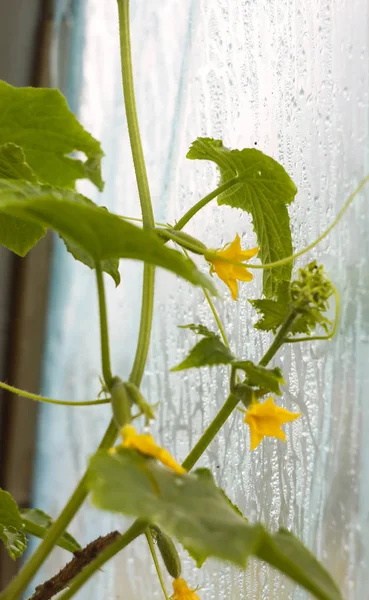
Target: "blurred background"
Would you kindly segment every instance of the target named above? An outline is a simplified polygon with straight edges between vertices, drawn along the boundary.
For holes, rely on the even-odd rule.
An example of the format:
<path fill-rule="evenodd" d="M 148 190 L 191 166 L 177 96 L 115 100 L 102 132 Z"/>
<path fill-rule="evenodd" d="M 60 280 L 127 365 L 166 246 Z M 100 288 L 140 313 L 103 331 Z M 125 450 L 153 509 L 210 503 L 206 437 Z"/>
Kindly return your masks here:
<path fill-rule="evenodd" d="M 51 243 L 52 237 L 47 235 L 25 259 L 20 259 L 3 247 L 0 247 L 0 377 L 2 381 L 14 382 L 16 386 L 38 393 L 40 386 L 42 351 L 44 339 Z M 16 86 L 29 86 L 50 85 L 50 40 L 53 18 L 53 4 L 51 0 L 0 0 L 0 79 Z M 36 403 L 25 403 L 20 399 L 0 389 L 0 487 L 10 490 L 21 507 L 31 506 L 33 470 L 38 407 Z M 0 590 L 14 572 L 16 565 L 0 547 Z"/>

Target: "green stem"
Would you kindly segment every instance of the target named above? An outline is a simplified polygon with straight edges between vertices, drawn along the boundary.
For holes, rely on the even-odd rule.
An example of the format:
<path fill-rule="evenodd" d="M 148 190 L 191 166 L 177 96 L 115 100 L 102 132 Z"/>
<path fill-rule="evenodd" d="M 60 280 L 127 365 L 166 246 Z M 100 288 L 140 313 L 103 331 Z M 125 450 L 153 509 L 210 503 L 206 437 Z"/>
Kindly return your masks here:
<path fill-rule="evenodd" d="M 4 592 L 0 596 L 0 600 L 17 600 L 45 560 L 56 543 L 84 501 L 88 493 L 86 484 L 87 473 L 82 478 L 59 516 L 49 529 L 43 541 Z M 105 383 L 109 387 L 113 380 L 111 371 L 106 307 L 103 276 L 100 264 L 96 263 L 96 276 L 98 292 L 100 319 L 102 367 Z M 105 449 L 110 447 L 114 442 L 118 431 L 114 421 L 112 419 L 98 449 Z"/>
<path fill-rule="evenodd" d="M 231 187 L 241 182 L 243 178 L 238 176 L 229 180 L 214 190 L 199 201 L 186 212 L 181 218 L 173 227 L 174 230 L 180 230 L 192 219 L 194 215 L 198 212 L 212 200 L 225 191 Z"/>
<path fill-rule="evenodd" d="M 132 64 L 130 32 L 129 9 L 129 0 L 117 0 L 118 7 L 121 65 L 124 100 L 132 154 L 140 200 L 143 223 L 143 227 L 147 229 L 153 229 L 155 224 L 145 163 L 142 146 L 138 121 L 135 97 Z"/>
<path fill-rule="evenodd" d="M 154 304 L 155 276 L 155 268 L 145 263 L 144 267 L 141 316 L 139 334 L 136 352 L 132 369 L 129 379 L 129 381 L 139 387 L 142 379 L 147 358 L 151 335 L 152 324 Z"/>
<path fill-rule="evenodd" d="M 52 524 L 43 540 L 34 553 L 12 581 L 6 590 L 0 596 L 0 600 L 18 600 L 29 583 L 65 530 L 79 508 L 87 496 L 88 490 L 86 485 L 87 479 L 87 474 L 85 474 L 80 481 L 75 490 L 56 521 Z M 112 446 L 116 438 L 117 430 L 115 424 L 112 420 L 99 446 L 99 449 L 106 449 Z"/>
<path fill-rule="evenodd" d="M 236 395 L 231 393 L 228 397 L 225 403 L 189 454 L 183 462 L 182 465 L 186 470 L 190 471 L 205 451 L 238 404 L 239 400 Z M 66 600 L 72 596 L 85 582 L 98 569 L 108 560 L 132 540 L 145 530 L 147 523 L 137 520 L 123 537 L 127 536 L 127 541 L 122 545 L 118 541 L 110 546 L 74 580 L 70 589 L 60 597 L 60 600 Z M 275 338 L 271 346 L 259 363 L 259 364 L 265 367 L 281 346 L 297 315 L 296 311 L 291 311 L 282 325 Z M 136 527 L 134 530 L 139 532 L 131 537 L 128 535 L 131 530 Z M 10 600 L 17 597 L 9 597 Z"/>
<path fill-rule="evenodd" d="M 286 340 L 287 335 L 291 329 L 292 326 L 298 314 L 296 310 L 292 309 L 281 326 L 276 335 L 273 342 L 268 350 L 261 359 L 259 363 L 260 366 L 266 366 Z"/>
<path fill-rule="evenodd" d="M 153 541 L 152 536 L 149 527 L 145 533 L 146 537 L 150 550 L 156 570 L 158 577 L 163 593 L 165 600 L 169 600 L 169 597 L 166 588 L 163 576 L 158 559 L 155 547 Z"/>
<path fill-rule="evenodd" d="M 79 401 L 69 401 L 57 400 L 50 398 L 31 393 L 0 381 L 0 387 L 17 395 L 23 397 L 37 401 L 56 405 L 75 406 L 85 406 L 98 405 L 110 403 L 110 399 L 95 400 Z"/>
<path fill-rule="evenodd" d="M 194 447 L 183 462 L 182 465 L 188 471 L 193 467 L 205 451 L 238 404 L 239 400 L 235 394 L 231 393 L 222 407 Z M 297 316 L 296 311 L 292 310 L 280 328 L 270 347 L 258 364 L 265 367 L 282 345 Z"/>
<path fill-rule="evenodd" d="M 215 306 L 208 292 L 205 288 L 202 288 L 206 299 L 208 303 L 215 320 L 222 338 L 224 344 L 229 348 L 229 342 L 224 329 L 223 325 L 215 308 Z"/>
<path fill-rule="evenodd" d="M 95 267 L 96 269 L 96 277 L 99 303 L 100 323 L 101 350 L 102 370 L 105 383 L 108 388 L 110 388 L 113 377 L 111 369 L 110 357 L 109 340 L 107 317 L 107 313 L 103 275 L 100 263 L 96 263 Z"/>
<path fill-rule="evenodd" d="M 107 547 L 98 557 L 81 571 L 72 581 L 68 590 L 59 596 L 57 600 L 68 600 L 76 594 L 86 582 L 89 579 L 111 558 L 144 532 L 147 526 L 146 522 L 139 520 L 137 520 L 127 531 L 114 542 Z"/>
<path fill-rule="evenodd" d="M 229 342 L 226 335 L 223 325 L 215 307 L 215 306 L 207 290 L 202 285 L 202 290 L 208 303 L 217 325 L 222 338 L 224 344 L 229 348 Z M 183 247 L 183 251 L 187 258 L 189 258 L 188 251 L 184 248 Z"/>
<path fill-rule="evenodd" d="M 231 393 L 222 407 L 196 444 L 181 465 L 188 471 L 190 471 L 205 451 L 238 404 L 239 400 L 236 395 Z"/>
<path fill-rule="evenodd" d="M 146 171 L 139 130 L 134 93 L 131 54 L 129 23 L 129 0 L 118 0 L 119 23 L 123 87 L 129 134 L 140 200 L 144 229 L 154 229 L 154 220 Z M 52 525 L 43 541 L 9 586 L 0 596 L 0 600 L 17 600 L 47 556 L 87 496 L 86 473 L 80 481 L 71 497 L 56 521 Z M 151 329 L 154 286 L 154 267 L 145 264 L 140 331 L 134 364 L 130 379 L 138 388 L 140 384 L 147 355 Z M 96 271 L 100 310 L 102 365 L 104 380 L 108 387 L 112 379 L 109 348 L 105 297 L 102 272 L 100 265 L 96 265 Z M 106 449 L 113 445 L 117 434 L 117 428 L 113 419 L 112 420 L 98 449 Z M 85 569 L 80 575 L 84 577 L 83 582 L 89 577 Z M 109 557 L 115 555 L 114 543 L 110 549 L 113 553 Z"/>

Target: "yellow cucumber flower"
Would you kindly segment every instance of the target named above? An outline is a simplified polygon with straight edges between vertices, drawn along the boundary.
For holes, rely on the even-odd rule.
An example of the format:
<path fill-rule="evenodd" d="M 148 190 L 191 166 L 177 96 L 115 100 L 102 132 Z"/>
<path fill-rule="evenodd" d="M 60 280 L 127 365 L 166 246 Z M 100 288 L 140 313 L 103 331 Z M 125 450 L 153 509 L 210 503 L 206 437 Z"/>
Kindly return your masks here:
<path fill-rule="evenodd" d="M 196 592 L 196 590 L 190 589 L 187 584 L 185 580 L 181 578 L 177 578 L 173 580 L 173 588 L 174 592 L 170 599 L 175 600 L 200 600 L 200 598 Z"/>
<path fill-rule="evenodd" d="M 242 281 L 251 281 L 254 277 L 246 268 L 214 259 L 208 259 L 211 264 L 211 273 L 215 272 L 224 282 L 229 288 L 231 292 L 233 300 L 238 300 L 238 284 L 237 280 Z M 217 256 L 240 262 L 248 260 L 257 254 L 259 248 L 255 248 L 248 250 L 242 250 L 240 238 L 237 233 L 233 242 L 227 245 L 221 250 L 215 252 Z"/>
<path fill-rule="evenodd" d="M 245 414 L 244 422 L 249 425 L 251 439 L 250 450 L 254 450 L 259 444 L 265 436 L 271 436 L 286 441 L 286 437 L 285 433 L 281 428 L 282 424 L 293 421 L 302 415 L 298 413 L 293 413 L 283 408 L 276 406 L 272 397 L 270 397 L 263 404 L 256 401 L 252 402 Z"/>
<path fill-rule="evenodd" d="M 134 449 L 146 456 L 152 457 L 156 459 L 164 465 L 179 474 L 185 473 L 186 471 L 171 455 L 168 451 L 156 444 L 154 438 L 149 434 L 138 434 L 133 425 L 126 425 L 122 428 L 121 432 L 123 440 L 122 445 L 123 448 Z"/>

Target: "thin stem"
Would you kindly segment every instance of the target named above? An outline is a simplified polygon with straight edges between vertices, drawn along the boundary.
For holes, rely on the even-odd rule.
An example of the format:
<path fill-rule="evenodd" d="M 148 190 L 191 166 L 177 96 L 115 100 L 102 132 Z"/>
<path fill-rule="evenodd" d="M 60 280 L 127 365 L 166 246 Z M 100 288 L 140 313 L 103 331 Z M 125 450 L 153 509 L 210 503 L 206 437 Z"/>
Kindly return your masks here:
<path fill-rule="evenodd" d="M 231 187 L 242 182 L 242 177 L 237 176 L 237 177 L 231 179 L 226 182 L 207 195 L 199 201 L 187 211 L 173 227 L 174 230 L 180 230 L 192 219 L 194 215 L 198 212 L 212 200 L 225 191 Z"/>
<path fill-rule="evenodd" d="M 67 590 L 57 598 L 60 600 L 67 600 L 74 596 L 81 588 L 107 561 L 124 548 L 145 531 L 147 523 L 141 520 L 137 520 L 133 524 L 127 531 L 114 542 L 107 547 L 98 557 L 81 571 L 72 581 L 68 590 Z"/>
<path fill-rule="evenodd" d="M 155 275 L 155 269 L 151 265 L 145 264 L 143 278 L 142 301 L 140 328 L 136 352 L 132 369 L 129 379 L 129 381 L 139 387 L 142 379 L 148 354 L 151 335 L 152 324 L 154 305 Z"/>
<path fill-rule="evenodd" d="M 258 364 L 265 367 L 283 344 L 285 342 L 287 335 L 291 328 L 298 314 L 293 308 L 278 331 L 270 347 Z"/>
<path fill-rule="evenodd" d="M 36 401 L 57 405 L 74 406 L 85 406 L 98 405 L 110 403 L 110 399 L 93 400 L 81 401 L 69 401 L 57 400 L 50 398 L 31 393 L 0 381 L 0 387 L 17 395 L 23 397 Z"/>
<path fill-rule="evenodd" d="M 120 46 L 121 66 L 124 100 L 132 154 L 140 200 L 143 223 L 144 229 L 153 229 L 155 225 L 148 181 L 139 128 L 134 89 L 131 49 L 129 9 L 129 0 L 117 0 L 118 7 Z"/>
<path fill-rule="evenodd" d="M 217 325 L 223 341 L 225 345 L 229 348 L 229 342 L 224 329 L 223 325 L 217 312 L 215 308 L 215 306 L 208 292 L 205 288 L 202 288 L 203 292 L 211 310 Z"/>
<path fill-rule="evenodd" d="M 107 318 L 107 314 L 104 283 L 103 275 L 100 263 L 96 263 L 96 278 L 97 284 L 99 305 L 100 323 L 101 350 L 102 370 L 105 383 L 108 388 L 110 388 L 113 377 L 111 368 L 110 357 L 109 339 Z"/>
<path fill-rule="evenodd" d="M 165 600 L 169 600 L 169 597 L 166 588 L 163 576 L 158 559 L 151 532 L 149 528 L 145 532 L 146 537 L 150 550 L 156 570 L 158 577 L 163 593 Z"/>
<path fill-rule="evenodd" d="M 205 451 L 238 404 L 239 400 L 235 394 L 231 393 L 228 397 L 225 403 L 203 434 L 197 443 L 183 462 L 182 465 L 188 471 L 193 467 Z M 270 347 L 258 364 L 265 367 L 283 344 L 287 334 L 290 330 L 297 316 L 296 311 L 292 310 L 280 328 Z"/>
<path fill-rule="evenodd" d="M 8 587 L 0 596 L 0 600 L 18 600 L 25 589 L 39 568 L 43 563 L 58 540 L 63 533 L 85 499 L 88 493 L 87 484 L 87 472 L 81 479 L 72 495 L 57 519 L 50 527 L 45 537 L 34 553 L 11 582 Z M 112 420 L 99 446 L 99 449 L 106 449 L 112 446 L 115 440 L 117 433 L 117 429 L 113 420 Z"/>
<path fill-rule="evenodd" d="M 197 462 L 226 421 L 236 407 L 239 401 L 238 397 L 231 393 L 222 407 L 208 427 L 204 432 L 196 444 L 181 465 L 189 472 Z"/>
<path fill-rule="evenodd" d="M 116 215 L 119 216 L 121 219 L 129 221 L 142 223 L 144 219 L 135 217 L 130 217 L 123 215 Z M 160 227 L 164 228 L 168 227 L 168 224 L 155 221 L 154 223 L 155 227 Z"/>
<path fill-rule="evenodd" d="M 217 325 L 222 338 L 224 344 L 229 348 L 229 342 L 227 337 L 222 323 L 214 304 L 207 290 L 202 285 L 201 287 L 206 299 L 208 303 Z M 183 247 L 183 251 L 187 258 L 189 258 L 188 251 L 184 248 Z"/>

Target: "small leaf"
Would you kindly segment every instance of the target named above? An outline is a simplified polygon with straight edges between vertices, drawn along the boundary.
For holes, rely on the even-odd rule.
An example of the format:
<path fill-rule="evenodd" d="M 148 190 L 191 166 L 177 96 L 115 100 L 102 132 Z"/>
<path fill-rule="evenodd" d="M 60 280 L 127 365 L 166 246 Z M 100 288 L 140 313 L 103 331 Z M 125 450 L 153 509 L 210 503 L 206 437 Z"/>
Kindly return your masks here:
<path fill-rule="evenodd" d="M 14 560 L 20 557 L 23 553 L 27 546 L 27 540 L 25 535 L 14 527 L 10 526 L 5 526 L 0 524 L 0 539 L 4 544 L 9 556 Z"/>
<path fill-rule="evenodd" d="M 10 557 L 14 560 L 18 557 L 21 556 L 26 547 L 27 543 L 24 533 L 22 532 L 23 526 L 21 516 L 17 504 L 11 495 L 11 494 L 4 490 L 0 489 L 0 539 L 3 542 Z"/>
<path fill-rule="evenodd" d="M 209 138 L 198 138 L 192 145 L 186 158 L 210 160 L 216 163 L 220 172 L 220 185 L 237 176 L 240 177 L 240 183 L 233 186 L 218 196 L 218 203 L 241 209 L 251 214 L 254 228 L 260 249 L 258 255 L 263 263 L 275 262 L 292 254 L 292 244 L 289 217 L 286 205 L 292 202 L 297 192 L 297 188 L 283 167 L 272 158 L 255 149 L 231 150 L 224 147 L 222 141 Z M 272 297 L 276 292 L 278 282 L 282 280 L 289 281 L 291 276 L 292 262 L 277 268 L 265 270 L 263 276 L 263 291 L 266 297 Z"/>
<path fill-rule="evenodd" d="M 271 369 L 256 365 L 251 361 L 235 361 L 232 365 L 246 372 L 247 377 L 245 383 L 250 386 L 262 388 L 266 393 L 270 391 L 278 395 L 282 395 L 279 385 L 285 383 L 281 369 L 278 367 Z"/>
<path fill-rule="evenodd" d="M 205 326 L 201 324 L 190 324 L 186 325 L 180 325 L 179 328 L 184 329 L 189 329 L 196 334 L 211 338 L 218 337 L 216 336 L 218 335 L 211 331 Z"/>
<path fill-rule="evenodd" d="M 0 145 L 10 142 L 22 147 L 28 164 L 34 172 L 38 181 L 58 187 L 74 188 L 76 180 L 86 178 L 90 179 L 99 189 L 103 190 L 103 184 L 101 176 L 101 161 L 103 154 L 100 143 L 91 136 L 82 126 L 70 110 L 64 97 L 58 90 L 27 87 L 23 88 L 16 88 L 2 81 L 0 85 Z M 84 153 L 87 158 L 85 161 L 69 156 L 76 151 Z"/>
<path fill-rule="evenodd" d="M 334 581 L 329 574 L 322 566 L 314 556 L 293 534 L 286 530 L 282 529 L 272 536 L 267 536 L 264 542 L 259 548 L 257 556 L 284 573 L 293 580 L 322 600 L 343 599 Z"/>
<path fill-rule="evenodd" d="M 185 360 L 170 370 L 173 372 L 191 368 L 197 368 L 205 366 L 211 366 L 221 364 L 228 364 L 234 360 L 234 357 L 229 348 L 222 342 L 218 336 L 203 325 L 197 325 L 191 324 L 189 325 L 181 326 L 181 328 L 187 328 L 196 333 L 205 337 L 192 348 Z"/>
<path fill-rule="evenodd" d="M 92 501 L 99 508 L 138 517 L 160 527 L 170 535 L 176 537 L 189 553 L 201 563 L 210 556 L 229 561 L 244 567 L 250 555 L 258 556 L 271 564 L 313 593 L 320 600 L 341 600 L 341 595 L 329 575 L 303 545 L 292 535 L 281 532 L 271 537 L 260 524 L 249 525 L 237 512 L 216 486 L 209 471 L 201 469 L 191 474 L 179 475 L 163 467 L 154 460 L 147 458 L 132 450 L 120 449 L 113 456 L 106 451 L 99 451 L 90 461 L 87 484 L 92 493 Z M 306 574 L 303 569 L 306 560 Z"/>
<path fill-rule="evenodd" d="M 20 510 L 21 516 L 25 532 L 43 539 L 47 532 L 48 528 L 52 525 L 53 521 L 49 515 L 39 509 L 29 508 Z M 81 547 L 72 535 L 65 531 L 56 543 L 61 547 L 73 553 Z"/>
<path fill-rule="evenodd" d="M 143 261 L 170 270 L 195 285 L 203 286 L 216 295 L 214 287 L 208 278 L 197 269 L 194 263 L 179 252 L 166 247 L 159 239 L 155 233 L 141 229 L 103 208 L 99 207 L 72 191 L 68 190 L 45 189 L 28 183 L 8 180 L 0 180 L 0 212 L 28 220 L 44 227 L 53 229 L 69 242 L 73 242 L 96 263 L 112 259 L 125 258 Z"/>

